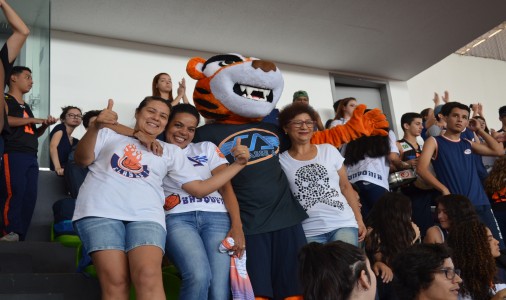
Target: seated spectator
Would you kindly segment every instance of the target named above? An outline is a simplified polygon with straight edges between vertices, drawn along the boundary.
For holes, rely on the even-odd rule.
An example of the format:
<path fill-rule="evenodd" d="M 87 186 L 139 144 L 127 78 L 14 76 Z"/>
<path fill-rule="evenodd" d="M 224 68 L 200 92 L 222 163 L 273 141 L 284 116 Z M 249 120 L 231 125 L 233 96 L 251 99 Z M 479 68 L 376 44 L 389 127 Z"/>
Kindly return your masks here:
<path fill-rule="evenodd" d="M 61 123 L 55 126 L 50 133 L 50 170 L 55 171 L 58 176 L 64 176 L 64 169 L 68 160 L 69 155 L 72 150 L 77 144 L 79 140 L 71 136 L 75 128 L 81 125 L 82 113 L 80 108 L 73 106 L 67 106 L 62 108 L 62 112 L 60 118 Z"/>
<path fill-rule="evenodd" d="M 356 99 L 352 97 L 348 97 L 348 98 L 341 99 L 336 102 L 337 103 L 338 103 L 337 107 L 338 108 L 334 107 L 336 114 L 334 121 L 333 121 L 330 126 L 331 128 L 336 126 L 339 125 L 345 124 L 352 116 L 355 109 L 358 104 Z"/>
<path fill-rule="evenodd" d="M 322 244 L 313 242 L 303 247 L 300 252 L 299 257 L 299 271 L 301 280 L 303 287 L 303 294 L 304 300 L 321 300 L 325 299 L 340 300 L 357 299 L 370 300 L 375 299 L 376 287 L 376 280 L 367 257 L 359 248 L 341 241 L 336 241 L 325 244 Z"/>
<path fill-rule="evenodd" d="M 171 106 L 174 106 L 180 103 L 181 98 L 184 103 L 188 104 L 189 102 L 185 92 L 186 92 L 185 80 L 184 78 L 179 82 L 179 86 L 177 90 L 177 95 L 174 99 L 172 93 L 173 89 L 171 76 L 166 73 L 159 73 L 153 78 L 152 85 L 152 95 L 155 96 L 160 97 L 168 101 Z"/>
<path fill-rule="evenodd" d="M 453 249 L 453 253 L 452 257 L 457 268 L 461 269 L 462 273 L 463 284 L 460 291 L 461 299 L 471 299 L 475 300 L 486 299 L 502 299 L 505 295 L 506 291 L 501 292 L 496 298 L 491 297 L 498 292 L 494 279 L 497 273 L 495 258 L 500 257 L 499 243 L 492 235 L 491 231 L 481 222 L 477 220 L 467 222 L 462 222 L 453 226 L 452 230 L 448 237 L 447 243 Z"/>
<path fill-rule="evenodd" d="M 293 99 L 292 103 L 297 103 L 295 102 L 301 103 L 307 105 L 309 105 L 309 99 L 308 94 L 306 91 L 301 90 L 297 91 L 293 94 Z M 325 129 L 321 120 L 321 118 L 317 112 L 316 113 L 317 118 L 316 123 L 316 128 L 313 130 L 319 130 L 321 131 Z"/>
<path fill-rule="evenodd" d="M 64 178 L 66 187 L 70 194 L 73 199 L 76 199 L 80 188 L 88 172 L 88 168 L 77 165 L 74 160 L 74 154 L 75 148 L 74 146 L 69 154 L 67 164 L 64 170 Z M 101 111 L 99 110 L 93 110 L 86 112 L 82 118 L 82 123 L 86 130 L 89 126 L 97 117 Z"/>
<path fill-rule="evenodd" d="M 451 258 L 451 250 L 444 244 L 431 245 L 423 244 L 416 244 L 400 252 L 392 261 L 393 270 L 396 275 L 393 282 L 395 291 L 398 299 L 409 300 L 454 300 L 458 299 L 459 286 L 462 282 L 460 275 L 460 270 L 455 268 Z"/>
<path fill-rule="evenodd" d="M 456 194 L 449 194 L 451 195 L 439 196 L 436 200 L 437 205 L 436 209 L 438 224 L 429 228 L 424 239 L 424 243 L 444 243 L 446 240 L 453 225 L 478 219 L 478 216 L 470 200 L 464 196 Z"/>
<path fill-rule="evenodd" d="M 366 224 L 368 231 L 365 241 L 365 246 L 366 252 L 373 265 L 373 269 L 376 275 L 381 277 L 382 280 L 378 281 L 378 294 L 380 299 L 395 299 L 390 282 L 392 279 L 391 261 L 402 251 L 420 239 L 420 232 L 417 226 L 411 220 L 411 201 L 405 196 L 398 193 L 386 192 L 374 206 L 370 214 L 366 220 Z"/>

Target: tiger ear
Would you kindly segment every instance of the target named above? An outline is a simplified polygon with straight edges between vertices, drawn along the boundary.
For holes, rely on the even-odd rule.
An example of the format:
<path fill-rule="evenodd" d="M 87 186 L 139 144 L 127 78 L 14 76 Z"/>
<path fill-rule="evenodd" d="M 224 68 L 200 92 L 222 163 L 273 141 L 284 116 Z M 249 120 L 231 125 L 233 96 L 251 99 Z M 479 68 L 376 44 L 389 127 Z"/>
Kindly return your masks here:
<path fill-rule="evenodd" d="M 206 77 L 202 71 L 203 64 L 207 61 L 203 58 L 199 57 L 192 57 L 187 64 L 186 70 L 188 75 L 192 78 L 196 80 L 199 80 Z"/>

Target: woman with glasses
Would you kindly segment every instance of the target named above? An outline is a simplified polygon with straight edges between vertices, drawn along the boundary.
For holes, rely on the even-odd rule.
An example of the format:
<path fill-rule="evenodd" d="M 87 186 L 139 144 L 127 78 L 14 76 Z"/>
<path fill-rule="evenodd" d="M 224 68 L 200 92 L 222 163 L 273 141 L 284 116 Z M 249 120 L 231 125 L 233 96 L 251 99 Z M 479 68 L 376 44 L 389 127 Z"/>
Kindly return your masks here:
<path fill-rule="evenodd" d="M 69 155 L 74 147 L 76 146 L 79 140 L 71 136 L 76 127 L 80 126 L 82 119 L 82 113 L 80 108 L 73 106 L 67 106 L 62 108 L 62 112 L 60 118 L 61 123 L 55 126 L 50 133 L 50 169 L 56 172 L 58 176 L 63 176 L 65 166 L 68 160 Z"/>
<path fill-rule="evenodd" d="M 309 216 L 302 224 L 308 242 L 327 243 L 333 241 L 340 240 L 356 246 L 365 237 L 366 231 L 360 212 L 358 196 L 349 182 L 343 158 L 334 146 L 327 144 L 316 145 L 310 142 L 317 119 L 315 110 L 311 106 L 294 103 L 287 106 L 280 112 L 279 123 L 291 141 L 291 147 L 280 155 L 281 165 L 288 179 L 292 193 L 306 211 Z"/>
<path fill-rule="evenodd" d="M 500 290 L 500 288 L 504 288 L 504 284 L 497 284 L 495 277 L 497 273 L 495 258 L 500 257 L 499 247 L 499 243 L 492 235 L 490 230 L 481 222 L 476 220 L 466 222 L 462 222 L 453 226 L 447 240 L 448 245 L 453 249 L 453 253 L 452 257 L 456 266 L 462 270 L 462 274 L 463 284 L 460 293 L 460 300 L 502 299 L 506 295 L 506 290 Z"/>
<path fill-rule="evenodd" d="M 396 275 L 393 282 L 395 291 L 398 299 L 409 300 L 456 300 L 459 296 L 460 285 L 462 281 L 460 270 L 456 269 L 452 261 L 450 248 L 443 244 L 416 244 L 400 252 L 392 261 L 392 268 Z"/>

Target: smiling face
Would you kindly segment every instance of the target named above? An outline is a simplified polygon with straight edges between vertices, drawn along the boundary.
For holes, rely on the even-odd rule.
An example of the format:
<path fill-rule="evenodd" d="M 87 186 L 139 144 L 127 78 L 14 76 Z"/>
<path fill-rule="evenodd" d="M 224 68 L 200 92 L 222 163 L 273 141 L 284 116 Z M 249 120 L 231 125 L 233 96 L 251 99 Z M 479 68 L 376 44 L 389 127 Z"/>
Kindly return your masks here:
<path fill-rule="evenodd" d="M 146 105 L 136 112 L 135 116 L 136 120 L 135 130 L 137 130 L 154 137 L 158 136 L 159 134 L 163 132 L 167 124 L 170 111 L 168 105 L 161 101 L 155 100 L 151 100 L 146 103 Z"/>
<path fill-rule="evenodd" d="M 428 288 L 421 290 L 418 299 L 443 300 L 447 300 L 458 299 L 459 284 L 463 281 L 460 276 L 456 274 L 453 279 L 448 279 L 444 271 L 440 271 L 440 270 L 447 269 L 453 270 L 455 268 L 451 259 L 452 258 L 445 258 L 443 265 L 439 269 L 439 270 L 435 270 L 434 279 Z"/>
<path fill-rule="evenodd" d="M 165 134 L 166 141 L 170 143 L 178 146 L 183 149 L 193 140 L 195 133 L 196 128 L 198 124 L 198 120 L 192 114 L 181 112 L 175 115 L 170 122 Z"/>
<path fill-rule="evenodd" d="M 447 230 L 449 229 L 451 225 L 450 221 L 446 212 L 446 209 L 443 204 L 439 203 L 437 206 L 437 216 L 438 220 L 441 225 L 441 227 Z"/>
<path fill-rule="evenodd" d="M 303 113 L 295 116 L 288 124 L 284 126 L 284 129 L 288 135 L 293 144 L 305 144 L 309 142 L 314 132 L 314 121 L 309 114 Z"/>

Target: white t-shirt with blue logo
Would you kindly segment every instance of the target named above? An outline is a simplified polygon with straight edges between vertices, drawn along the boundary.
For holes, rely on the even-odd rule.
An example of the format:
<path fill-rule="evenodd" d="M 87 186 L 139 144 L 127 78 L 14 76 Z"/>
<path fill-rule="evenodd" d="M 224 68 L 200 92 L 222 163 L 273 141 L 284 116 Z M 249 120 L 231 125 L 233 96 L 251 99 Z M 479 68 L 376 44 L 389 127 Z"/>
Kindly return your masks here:
<path fill-rule="evenodd" d="M 163 156 L 157 156 L 150 152 L 136 139 L 118 134 L 109 129 L 105 128 L 99 131 L 95 147 L 95 160 L 89 167 L 89 171 L 85 180 L 80 189 L 74 213 L 73 220 L 78 220 L 85 217 L 101 217 L 127 221 L 150 221 L 157 222 L 165 228 L 165 215 L 163 211 L 164 197 L 162 186 L 162 180 L 167 176 L 171 177 L 179 186 L 191 181 L 200 180 L 199 176 L 193 171 L 188 161 L 179 147 L 163 143 Z"/>
<path fill-rule="evenodd" d="M 197 198 L 190 195 L 182 189 L 177 179 L 168 176 L 163 179 L 163 186 L 165 197 L 172 197 L 172 202 L 173 207 L 166 204 L 165 209 L 166 214 L 180 213 L 192 211 L 227 212 L 223 199 L 220 193 L 216 191 L 202 198 Z M 229 163 L 225 157 L 217 146 L 210 142 L 203 142 L 199 143 L 190 143 L 186 148 L 182 150 L 189 163 L 184 166 L 192 169 L 188 171 L 196 173 L 204 180 L 210 178 L 214 169 L 221 165 Z M 185 173 L 187 170 L 183 170 Z"/>

